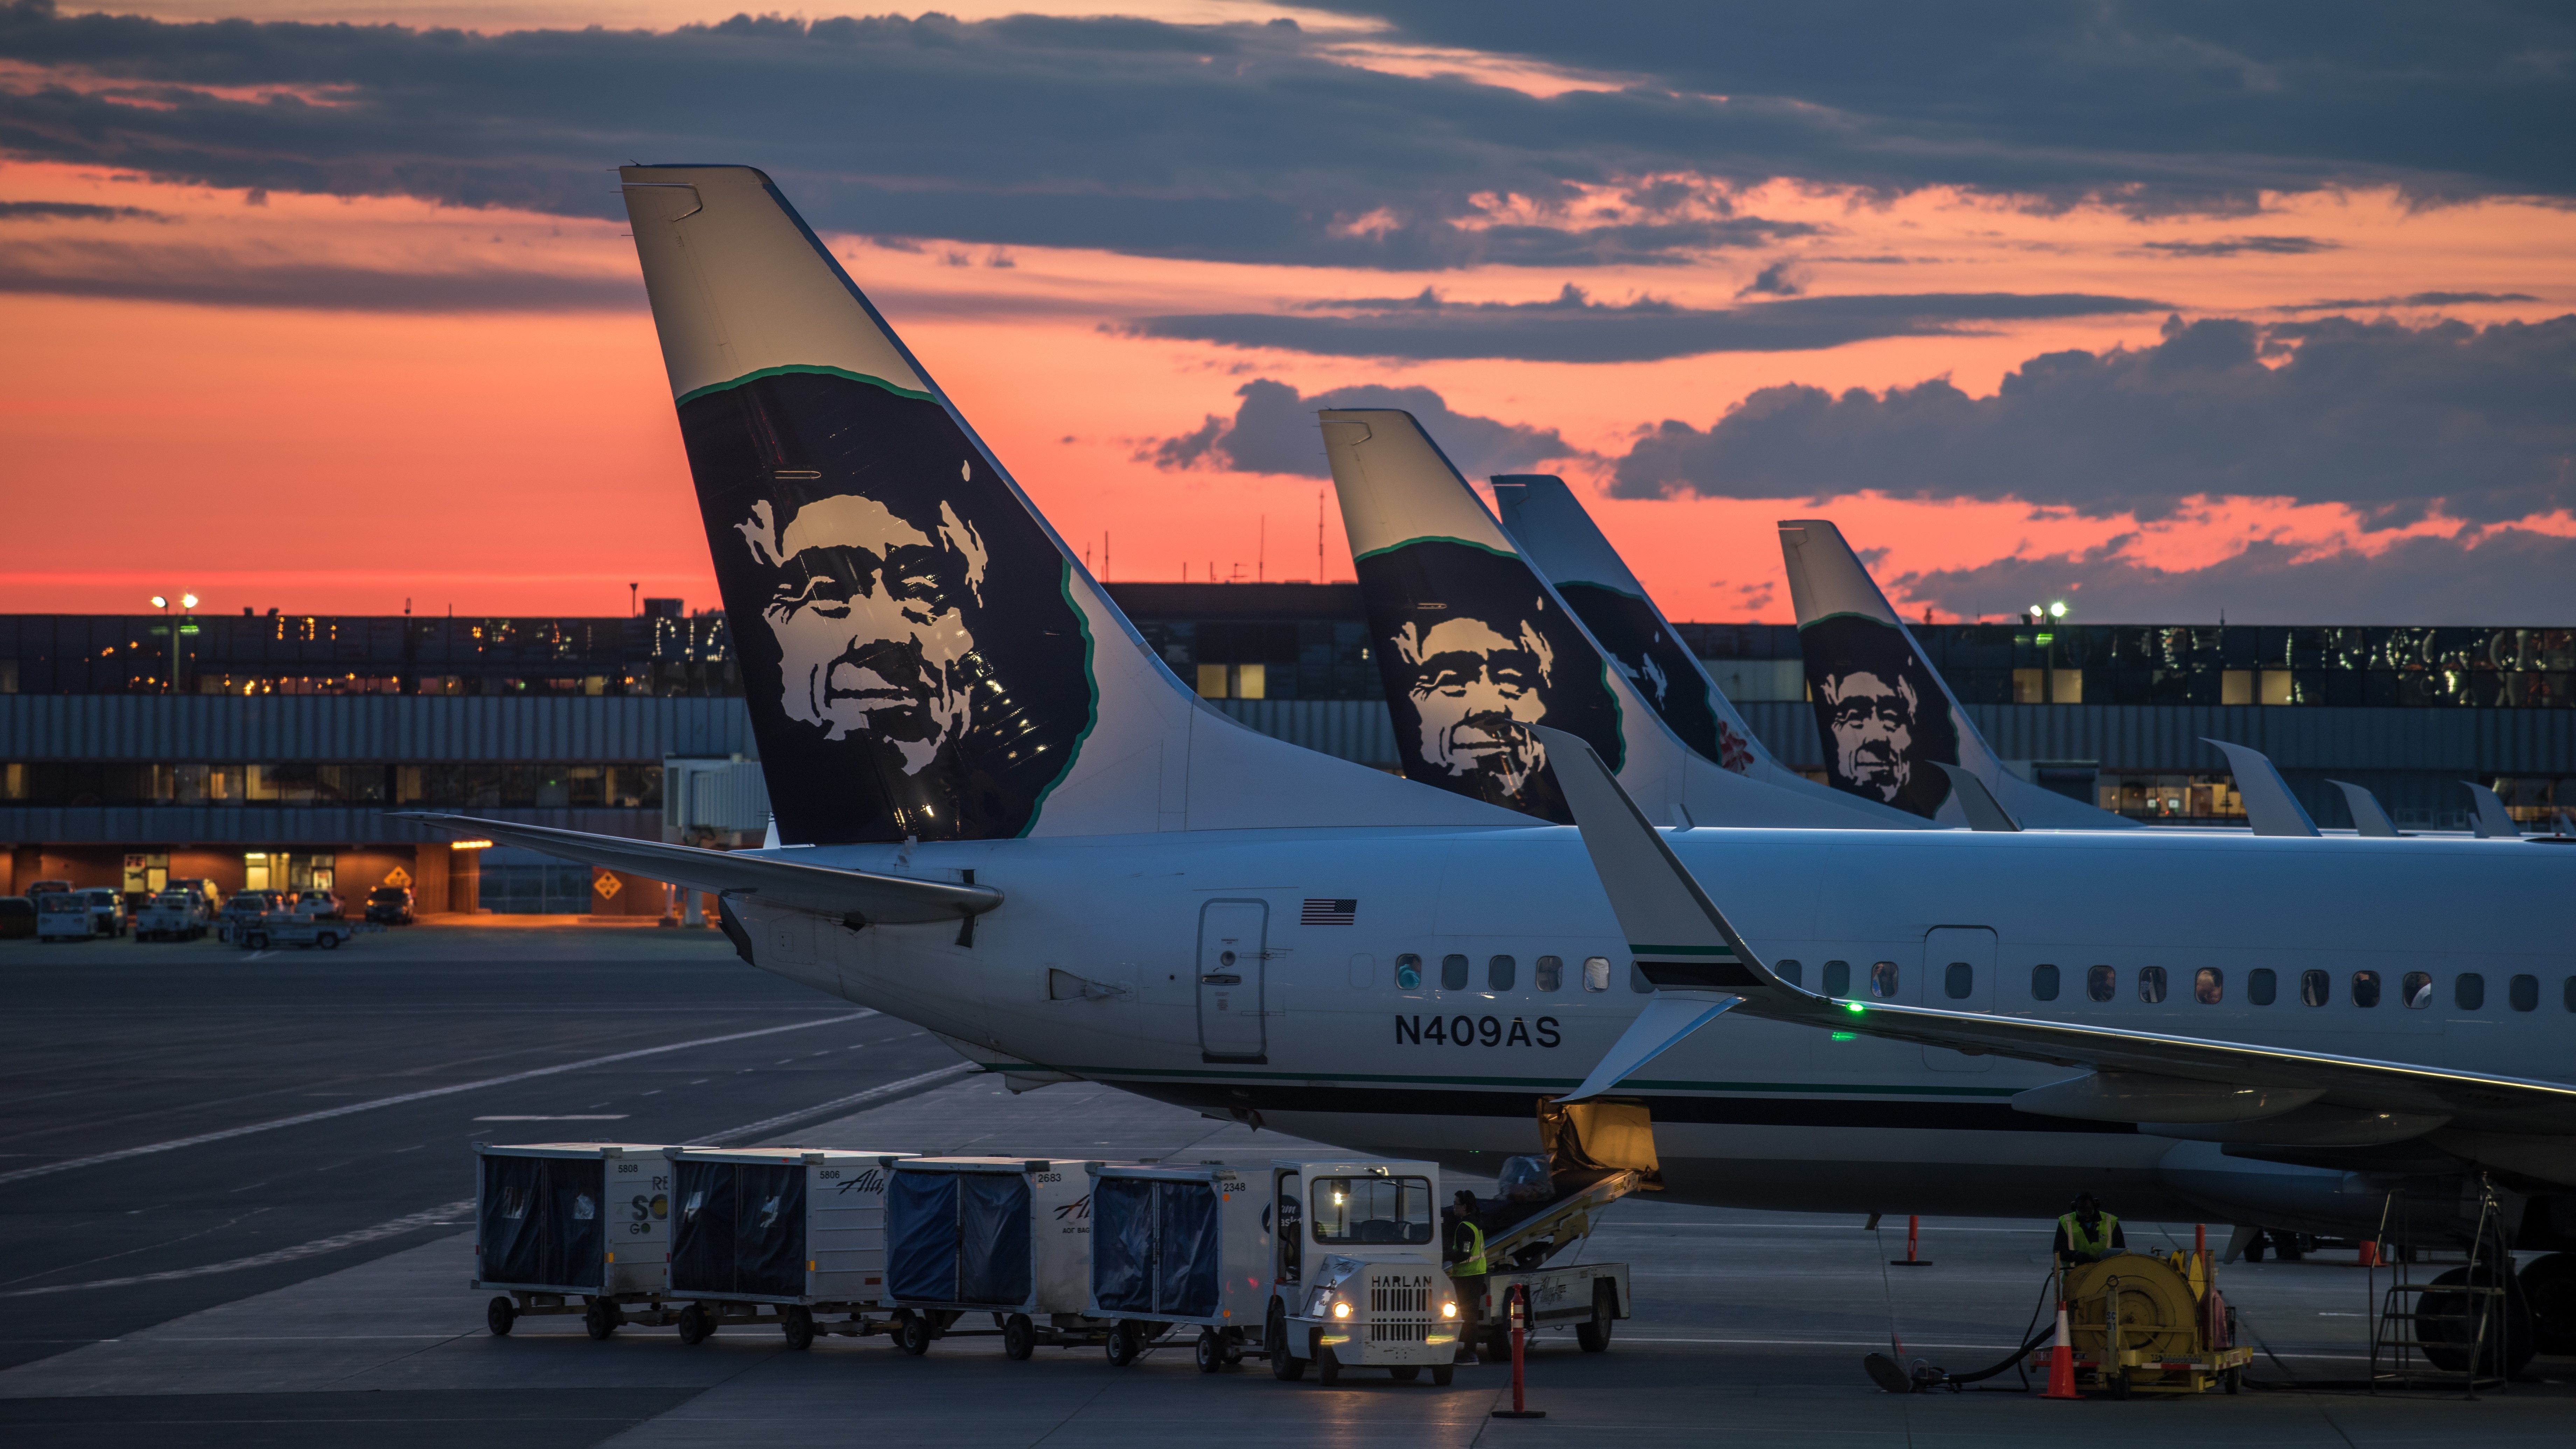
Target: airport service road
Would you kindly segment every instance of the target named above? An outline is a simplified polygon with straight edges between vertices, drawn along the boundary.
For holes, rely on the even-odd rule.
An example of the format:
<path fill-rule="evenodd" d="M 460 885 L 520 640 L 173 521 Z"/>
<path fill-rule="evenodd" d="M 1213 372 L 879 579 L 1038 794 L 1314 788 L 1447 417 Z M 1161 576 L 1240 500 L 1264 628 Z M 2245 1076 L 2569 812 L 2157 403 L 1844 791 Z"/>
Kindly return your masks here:
<path fill-rule="evenodd" d="M 2442 1444 L 2561 1446 L 2569 1442 L 2576 1392 L 2558 1383 L 2518 1385 L 2479 1404 L 2333 1390 L 2361 1371 L 2363 1273 L 2328 1261 L 2222 1270 L 2246 1323 L 2279 1355 L 2257 1364 L 2260 1381 L 2312 1385 L 2174 1402 L 2055 1404 L 2013 1392 L 1890 1398 L 1870 1386 L 1858 1359 L 1894 1331 L 1927 1357 L 1955 1368 L 1990 1361 L 2019 1337 L 2048 1253 L 2047 1223 L 1935 1219 L 1923 1237 L 1934 1266 L 1909 1272 L 1881 1265 L 1903 1235 L 1866 1233 L 1857 1218 L 1737 1211 L 1631 1199 L 1609 1210 L 1587 1252 L 1632 1263 L 1639 1303 L 1605 1355 L 1582 1354 L 1563 1332 L 1543 1333 L 1530 1361 L 1535 1423 L 1490 1419 L 1509 1399 L 1501 1366 L 1464 1368 L 1449 1390 L 1354 1373 L 1334 1388 L 1274 1382 L 1262 1367 L 1200 1375 L 1185 1346 L 1157 1350 L 1131 1369 L 1111 1368 L 1097 1349 L 1051 1350 L 1011 1364 L 993 1339 L 944 1339 L 914 1360 L 883 1339 L 821 1339 L 806 1353 L 788 1352 L 775 1332 L 728 1330 L 693 1348 L 666 1330 L 628 1329 L 599 1344 L 572 1318 L 524 1319 L 506 1340 L 484 1332 L 482 1295 L 466 1290 L 472 1234 L 454 1229 L 384 1256 L 0 1372 L 0 1438 L 69 1449 L 134 1443 L 395 1448 L 473 1443 L 479 1449 L 896 1443 L 955 1449 L 1301 1449 L 1317 1443 L 1383 1449 L 1757 1449 L 1989 1449 L 2168 1449 L 2177 1444 L 2293 1449 Z M 1012 1096 L 990 1077 L 970 1076 L 782 1131 L 797 1144 L 1084 1158 L 1259 1161 L 1313 1146 L 1083 1083 Z M 2129 1224 L 2133 1243 L 2188 1241 L 2191 1225 Z M 2559 1377 L 2576 1365 L 2543 1359 L 2540 1372 Z"/>
<path fill-rule="evenodd" d="M 915 1028 L 744 966 L 716 932 L 600 927 L 417 926 L 365 937 L 341 950 L 247 953 L 215 943 L 0 942 L 0 1366 L 24 1363 L 453 1235 L 469 1220 L 453 1208 L 472 1193 L 469 1141 L 700 1140 L 760 1123 L 747 1142 L 799 1121 L 803 1111 L 884 1087 L 895 1097 L 936 1084 L 910 1080 L 960 1065 L 954 1053 Z"/>

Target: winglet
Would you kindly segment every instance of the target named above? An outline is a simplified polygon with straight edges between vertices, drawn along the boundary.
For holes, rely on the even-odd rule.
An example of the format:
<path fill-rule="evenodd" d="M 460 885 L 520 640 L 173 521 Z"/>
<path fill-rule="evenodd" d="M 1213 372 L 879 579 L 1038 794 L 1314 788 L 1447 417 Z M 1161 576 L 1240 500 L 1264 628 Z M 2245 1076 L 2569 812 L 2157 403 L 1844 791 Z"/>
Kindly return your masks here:
<path fill-rule="evenodd" d="M 2320 832 L 2267 756 L 2250 747 L 2203 737 L 2203 741 L 2226 754 L 2255 836 L 2318 837 Z"/>
<path fill-rule="evenodd" d="M 1600 1095 L 1744 999 L 1805 997 L 1770 971 L 1738 934 L 1588 745 L 1574 735 L 1532 726 L 1556 766 L 1559 784 L 1627 941 L 1635 966 L 1656 988 L 1656 995 L 1566 1102 Z"/>
<path fill-rule="evenodd" d="M 2357 834 L 2364 837 L 2395 838 L 2400 833 L 2373 793 L 2361 785 L 2337 780 L 2327 782 L 2336 786 L 2343 795 L 2354 821 Z"/>
<path fill-rule="evenodd" d="M 2463 785 L 2471 792 L 2475 805 L 2473 825 L 2474 835 L 2479 838 L 2518 838 L 2523 834 L 2519 823 L 2513 820 L 2507 808 L 2492 788 L 2473 782 L 2462 781 Z"/>
<path fill-rule="evenodd" d="M 2023 828 L 1997 801 L 1981 779 L 1961 766 L 1940 762 L 1934 762 L 1951 780 L 1956 798 L 1973 829 L 1980 831 L 2019 832 Z"/>

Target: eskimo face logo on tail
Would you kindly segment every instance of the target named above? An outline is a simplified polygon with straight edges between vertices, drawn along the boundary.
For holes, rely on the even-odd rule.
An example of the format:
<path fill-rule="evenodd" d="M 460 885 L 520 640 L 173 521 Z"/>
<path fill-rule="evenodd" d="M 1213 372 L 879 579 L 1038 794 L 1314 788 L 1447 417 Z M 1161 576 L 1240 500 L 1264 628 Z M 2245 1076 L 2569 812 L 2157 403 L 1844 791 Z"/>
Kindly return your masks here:
<path fill-rule="evenodd" d="M 1691 750 L 1728 769 L 1743 773 L 1751 768 L 1750 746 L 1717 715 L 1698 667 L 1642 597 L 1588 582 L 1559 583 L 1559 593 L 1652 708 Z"/>
<path fill-rule="evenodd" d="M 1510 638 L 1482 619 L 1452 618 L 1428 625 L 1407 620 L 1389 646 L 1412 675 L 1407 692 L 1418 719 L 1418 748 L 1424 761 L 1454 778 L 1475 774 L 1489 776 L 1504 794 L 1521 794 L 1544 761 L 1544 748 L 1520 726 L 1545 720 L 1555 652 L 1524 619 Z"/>
<path fill-rule="evenodd" d="M 741 657 L 747 700 L 770 779 L 798 784 L 772 793 L 782 842 L 1011 837 L 1025 832 L 1069 763 L 1093 715 L 1087 632 L 1065 593 L 1065 563 L 1052 541 L 936 402 L 819 369 L 770 374 L 687 399 L 680 412 L 716 568 Z"/>
<path fill-rule="evenodd" d="M 1949 781 L 1935 763 L 1958 764 L 1957 732 L 1939 684 L 1899 630 L 1873 619 L 1843 614 L 1802 627 L 1800 635 L 1815 710 L 1828 746 L 1827 773 L 1836 788 L 1931 819 L 1950 795 Z"/>
<path fill-rule="evenodd" d="M 1581 735 L 1614 762 L 1621 751 L 1616 712 L 1595 657 L 1570 619 L 1535 584 L 1520 560 L 1460 542 L 1417 540 L 1360 560 L 1359 569 L 1406 774 L 1415 780 L 1561 823 L 1571 820 L 1540 745 L 1525 727 L 1540 722 Z"/>

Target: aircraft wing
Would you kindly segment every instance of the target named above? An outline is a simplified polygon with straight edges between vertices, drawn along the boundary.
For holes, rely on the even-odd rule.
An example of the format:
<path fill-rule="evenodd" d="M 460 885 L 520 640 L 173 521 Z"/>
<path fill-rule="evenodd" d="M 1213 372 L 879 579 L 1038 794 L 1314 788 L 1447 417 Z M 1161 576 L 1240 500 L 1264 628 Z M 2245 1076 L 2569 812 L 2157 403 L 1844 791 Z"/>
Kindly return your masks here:
<path fill-rule="evenodd" d="M 1612 1090 L 1620 1079 L 1724 1011 L 1974 1054 L 1991 1054 L 2088 1070 L 2116 1088 L 2060 1093 L 2070 1082 L 2037 1090 L 2075 1108 L 2060 1115 L 2131 1121 L 2251 1121 L 2320 1103 L 2424 1130 L 2446 1125 L 2508 1134 L 2576 1135 L 2576 1085 L 2260 1045 L 1893 1003 L 1834 1000 L 1788 984 L 1763 963 L 1599 762 L 1574 738 L 1540 728 L 1567 800 L 1640 970 L 1673 1004 L 1644 1014 L 1569 1100 Z M 2116 1111 L 2123 1092 L 2140 1107 Z"/>
<path fill-rule="evenodd" d="M 721 851 L 548 827 L 434 813 L 395 812 L 392 817 L 722 895 L 744 895 L 832 916 L 858 915 L 871 924 L 952 922 L 992 910 L 1003 901 L 1002 893 L 990 887 L 785 861 L 770 856 Z"/>

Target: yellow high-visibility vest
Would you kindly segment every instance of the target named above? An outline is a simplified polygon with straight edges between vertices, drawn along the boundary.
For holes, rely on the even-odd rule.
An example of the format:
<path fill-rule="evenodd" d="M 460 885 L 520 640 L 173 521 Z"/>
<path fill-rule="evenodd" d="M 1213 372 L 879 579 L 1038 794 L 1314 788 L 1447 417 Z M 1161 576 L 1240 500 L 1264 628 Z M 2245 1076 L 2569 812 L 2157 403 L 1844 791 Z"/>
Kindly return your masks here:
<path fill-rule="evenodd" d="M 2096 1258 L 2108 1251 L 2118 1222 L 2115 1216 L 2107 1212 L 2101 1212 L 2093 1232 L 2089 1234 L 2075 1214 L 2069 1213 L 2061 1216 L 2058 1222 L 2071 1252 Z"/>
<path fill-rule="evenodd" d="M 1471 1247 L 1469 1254 L 1449 1270 L 1452 1276 L 1475 1276 L 1487 1274 L 1488 1270 L 1485 1260 L 1485 1239 L 1480 1227 L 1469 1221 L 1465 1226 L 1470 1235 Z"/>

